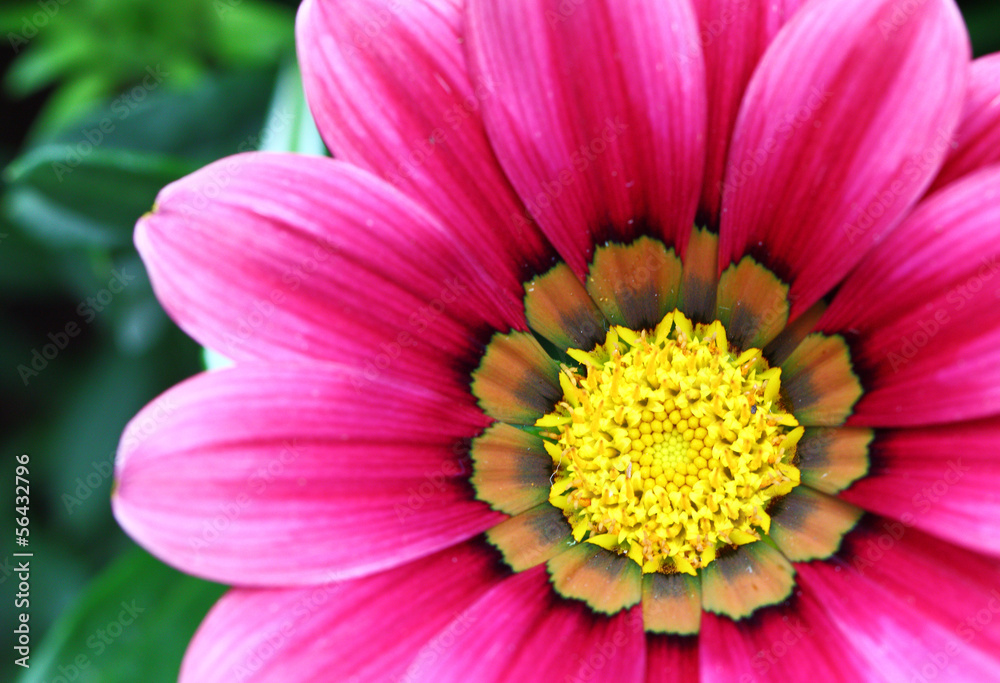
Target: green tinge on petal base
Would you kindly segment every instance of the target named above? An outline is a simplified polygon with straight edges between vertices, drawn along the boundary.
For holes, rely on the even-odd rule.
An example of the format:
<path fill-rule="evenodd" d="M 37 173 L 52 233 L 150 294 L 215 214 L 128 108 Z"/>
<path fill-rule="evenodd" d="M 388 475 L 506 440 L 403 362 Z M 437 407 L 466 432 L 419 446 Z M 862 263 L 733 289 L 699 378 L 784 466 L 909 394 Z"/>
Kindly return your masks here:
<path fill-rule="evenodd" d="M 761 541 L 738 547 L 732 554 L 723 555 L 701 571 L 703 610 L 727 616 L 737 621 L 749 616 L 760 607 L 780 603 L 790 596 L 794 587 L 794 569 L 789 561 L 781 553 L 766 542 Z"/>
<path fill-rule="evenodd" d="M 863 511 L 851 504 L 803 486 L 799 486 L 782 499 L 775 510 L 771 511 L 771 521 L 770 536 L 785 557 L 794 562 L 801 562 L 829 558 L 840 548 L 844 535 L 854 527 L 863 515 Z"/>
<path fill-rule="evenodd" d="M 830 494 L 836 494 L 867 474 L 870 467 L 869 449 L 875 435 L 872 429 L 843 427 L 839 428 L 813 427 L 807 428 L 797 447 L 797 464 L 802 476 L 802 483 L 814 489 Z"/>
<path fill-rule="evenodd" d="M 531 329 L 560 349 L 577 348 L 591 349 L 604 339 L 608 325 L 604 317 L 576 276 L 565 263 L 560 263 L 544 274 L 525 284 L 525 314 Z"/>
<path fill-rule="evenodd" d="M 588 293 L 611 324 L 625 326 L 634 330 L 654 328 L 676 306 L 681 283 L 681 263 L 679 258 L 661 242 L 647 237 L 641 237 L 628 245 L 610 244 L 596 248 L 586 283 Z"/>
<path fill-rule="evenodd" d="M 693 577 L 686 574 L 670 574 L 651 573 L 643 576 L 643 595 L 642 600 L 644 624 L 646 632 L 683 635 L 694 635 L 699 631 L 701 616 L 701 582 L 699 577 Z"/>
<path fill-rule="evenodd" d="M 556 556 L 548 562 L 548 571 L 556 592 L 567 598 L 581 600 L 590 606 L 594 611 L 609 615 L 615 614 L 640 602 L 642 578 L 640 567 L 628 557 L 620 556 L 588 543 L 581 543 Z"/>
<path fill-rule="evenodd" d="M 788 297 L 789 288 L 769 270 L 749 257 L 744 257 L 739 263 L 729 266 L 720 277 L 717 292 L 716 317 L 726 328 L 728 339 L 740 349 L 762 348 L 782 331 L 787 323 L 789 310 Z"/>
<path fill-rule="evenodd" d="M 523 332 L 514 332 L 507 334 L 495 334 L 488 345 L 479 365 L 472 375 L 472 392 L 477 397 L 480 407 L 491 417 L 511 424 L 532 425 L 540 417 L 551 410 L 561 395 L 561 391 L 558 378 L 559 366 L 544 350 L 533 335 Z"/>
<path fill-rule="evenodd" d="M 470 453 L 473 463 L 473 473 L 471 481 L 479 499 L 491 505 L 493 509 L 512 515 L 519 514 L 548 500 L 552 467 L 551 458 L 546 452 L 540 437 L 503 423 L 496 423 L 472 442 Z"/>
<path fill-rule="evenodd" d="M 791 403 L 793 412 L 801 424 L 807 426 L 837 426 L 843 424 L 850 415 L 855 404 L 863 393 L 860 381 L 854 372 L 850 357 L 850 351 L 845 341 L 839 336 L 830 337 L 819 333 L 814 333 L 807 336 L 782 365 L 782 388 Z"/>
<path fill-rule="evenodd" d="M 501 552 L 506 563 L 516 572 L 521 572 L 546 562 L 575 545 L 569 525 L 562 512 L 547 503 L 543 503 L 492 528 L 486 534 L 488 541 Z"/>

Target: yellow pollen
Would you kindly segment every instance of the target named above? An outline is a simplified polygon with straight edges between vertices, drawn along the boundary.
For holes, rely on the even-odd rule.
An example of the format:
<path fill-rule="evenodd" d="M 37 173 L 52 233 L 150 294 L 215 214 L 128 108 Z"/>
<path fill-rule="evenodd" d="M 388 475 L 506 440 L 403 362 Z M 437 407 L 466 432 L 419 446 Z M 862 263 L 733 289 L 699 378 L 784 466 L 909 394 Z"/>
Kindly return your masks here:
<path fill-rule="evenodd" d="M 651 333 L 617 326 L 609 330 L 605 343 L 589 351 L 570 349 L 568 354 L 582 365 L 582 370 L 564 366 L 560 376 L 564 399 L 535 425 L 552 430 L 542 432 L 555 467 L 549 501 L 566 515 L 577 541 L 586 541 L 631 558 L 646 572 L 695 572 L 714 560 L 719 549 L 759 540 L 769 531 L 770 519 L 765 510 L 771 500 L 789 493 L 800 481 L 800 473 L 793 463 L 796 445 L 804 430 L 779 402 L 780 368 L 770 368 L 757 348 L 737 353 L 729 349 L 723 324 L 695 325 L 678 310 L 667 315 Z"/>

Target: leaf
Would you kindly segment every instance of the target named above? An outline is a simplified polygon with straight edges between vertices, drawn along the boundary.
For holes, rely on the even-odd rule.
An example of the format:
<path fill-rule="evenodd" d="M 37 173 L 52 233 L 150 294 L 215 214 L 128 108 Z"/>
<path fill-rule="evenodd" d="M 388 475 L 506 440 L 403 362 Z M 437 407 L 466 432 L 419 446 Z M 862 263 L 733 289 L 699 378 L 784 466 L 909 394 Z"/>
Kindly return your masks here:
<path fill-rule="evenodd" d="M 35 237 L 54 246 L 116 246 L 129 243 L 136 219 L 151 209 L 157 194 L 162 187 L 196 169 L 198 164 L 169 156 L 102 148 L 82 143 L 76 146 L 50 144 L 34 149 L 8 167 L 8 176 L 13 185 L 8 206 L 9 217 Z"/>
<path fill-rule="evenodd" d="M 177 74 L 165 67 L 148 66 L 141 84 L 127 90 L 76 120 L 75 124 L 55 133 L 45 133 L 30 141 L 37 146 L 52 143 L 77 147 L 98 138 L 100 147 L 152 152 L 189 159 L 201 165 L 225 156 L 256 147 L 256 138 L 263 124 L 275 78 L 275 69 L 271 68 L 225 73 L 206 78 L 196 87 L 181 90 L 173 87 Z"/>
<path fill-rule="evenodd" d="M 187 644 L 204 615 L 224 591 L 224 587 L 185 575 L 167 566 L 137 547 L 122 556 L 91 584 L 78 600 L 53 627 L 31 656 L 31 667 L 18 679 L 18 683 L 39 683 L 62 678 L 79 683 L 112 683 L 141 681 L 145 683 L 176 682 L 180 663 Z"/>
<path fill-rule="evenodd" d="M 224 0 L 212 3 L 218 19 L 215 29 L 214 51 L 224 63 L 271 63 L 278 60 L 282 54 L 294 54 L 294 12 L 269 2 L 256 2 L 252 0 L 244 0 L 240 3 Z"/>

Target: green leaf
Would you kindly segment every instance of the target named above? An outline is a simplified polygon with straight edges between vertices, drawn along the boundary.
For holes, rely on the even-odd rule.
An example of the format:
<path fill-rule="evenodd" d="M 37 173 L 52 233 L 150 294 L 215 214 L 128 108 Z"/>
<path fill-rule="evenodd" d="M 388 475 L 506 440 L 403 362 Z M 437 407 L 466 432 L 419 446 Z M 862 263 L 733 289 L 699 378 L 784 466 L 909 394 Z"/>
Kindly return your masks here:
<path fill-rule="evenodd" d="M 98 147 L 89 143 L 74 146 L 50 144 L 35 149 L 11 164 L 6 173 L 13 185 L 8 208 L 10 218 L 32 235 L 52 245 L 116 246 L 129 243 L 136 219 L 152 208 L 156 195 L 163 186 L 196 169 L 199 164 L 172 157 Z"/>
<path fill-rule="evenodd" d="M 218 19 L 216 25 L 214 49 L 219 58 L 225 63 L 241 64 L 270 63 L 278 60 L 279 56 L 294 54 L 294 12 L 269 2 L 215 0 L 212 4 Z"/>
<path fill-rule="evenodd" d="M 18 683 L 41 683 L 62 677 L 75 683 L 112 683 L 141 681 L 151 683 L 176 681 L 180 663 L 187 644 L 204 615 L 224 591 L 224 587 L 185 575 L 165 565 L 136 547 L 121 557 L 90 585 L 72 608 L 56 623 L 31 657 L 31 667 L 19 679 Z"/>
<path fill-rule="evenodd" d="M 275 78 L 275 68 L 226 73 L 204 79 L 197 87 L 181 90 L 172 88 L 176 74 L 165 67 L 151 66 L 146 71 L 146 84 L 127 90 L 58 133 L 38 136 L 31 141 L 36 145 L 55 143 L 77 147 L 93 138 L 100 138 L 100 147 L 146 151 L 190 159 L 200 165 L 256 146 L 256 137 L 263 124 Z"/>

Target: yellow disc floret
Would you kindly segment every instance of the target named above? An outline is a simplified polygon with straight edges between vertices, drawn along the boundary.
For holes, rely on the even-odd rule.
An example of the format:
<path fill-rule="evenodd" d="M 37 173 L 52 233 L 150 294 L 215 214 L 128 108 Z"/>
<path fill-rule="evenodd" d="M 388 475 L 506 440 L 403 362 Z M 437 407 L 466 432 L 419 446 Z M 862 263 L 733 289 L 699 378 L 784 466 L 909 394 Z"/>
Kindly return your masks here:
<path fill-rule="evenodd" d="M 575 537 L 632 558 L 646 572 L 691 572 L 714 561 L 719 548 L 757 541 L 769 531 L 770 519 L 764 508 L 775 498 L 786 494 L 801 481 L 794 463 L 795 446 L 804 430 L 779 402 L 780 368 L 770 368 L 758 349 L 731 353 L 721 322 L 695 325 L 679 311 L 672 312 L 651 332 L 612 327 L 605 342 L 591 351 L 569 349 L 568 354 L 583 366 L 580 370 L 564 366 L 559 378 L 565 396 L 552 412 L 537 420 L 555 465 L 549 500 L 568 518 Z"/>

